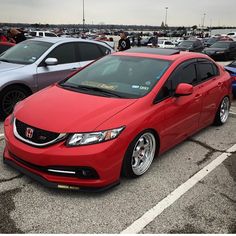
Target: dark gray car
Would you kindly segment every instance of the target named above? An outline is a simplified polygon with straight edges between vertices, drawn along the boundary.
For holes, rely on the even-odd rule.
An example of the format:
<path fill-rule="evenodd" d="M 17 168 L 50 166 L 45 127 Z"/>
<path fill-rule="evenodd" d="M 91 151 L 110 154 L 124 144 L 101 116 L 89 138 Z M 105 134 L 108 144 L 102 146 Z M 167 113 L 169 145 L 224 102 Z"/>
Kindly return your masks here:
<path fill-rule="evenodd" d="M 13 47 L 0 55 L 0 118 L 4 118 L 12 112 L 13 108 L 17 102 L 25 98 L 33 93 L 65 78 L 71 73 L 88 64 L 94 60 L 104 56 L 113 52 L 113 49 L 108 45 L 101 42 L 78 39 L 60 38 L 39 38 L 27 40 Z"/>

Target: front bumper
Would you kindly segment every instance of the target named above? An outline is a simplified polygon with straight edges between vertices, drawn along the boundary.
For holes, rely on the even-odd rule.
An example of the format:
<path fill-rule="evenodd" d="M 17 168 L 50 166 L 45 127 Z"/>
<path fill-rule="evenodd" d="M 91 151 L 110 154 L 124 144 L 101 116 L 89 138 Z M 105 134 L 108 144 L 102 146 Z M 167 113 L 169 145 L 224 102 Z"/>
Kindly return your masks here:
<path fill-rule="evenodd" d="M 56 188 L 77 190 L 86 191 L 101 191 L 119 184 L 121 168 L 127 145 L 121 137 L 111 141 L 100 144 L 69 148 L 62 142 L 43 148 L 37 148 L 24 143 L 15 138 L 12 126 L 7 118 L 5 122 L 5 132 L 6 146 L 4 152 L 4 162 L 14 168 L 46 186 Z M 76 176 L 66 176 L 65 174 L 57 173 L 50 173 L 45 170 L 52 169 L 57 169 L 61 170 L 71 168 L 89 168 L 95 171 L 98 175 L 93 178 L 83 178 Z"/>

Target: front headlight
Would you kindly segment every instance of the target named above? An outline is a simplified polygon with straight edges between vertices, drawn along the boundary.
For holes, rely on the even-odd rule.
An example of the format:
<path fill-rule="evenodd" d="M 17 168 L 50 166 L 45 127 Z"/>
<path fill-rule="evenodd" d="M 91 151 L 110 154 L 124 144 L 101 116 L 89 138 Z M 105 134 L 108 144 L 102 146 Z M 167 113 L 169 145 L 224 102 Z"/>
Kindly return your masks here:
<path fill-rule="evenodd" d="M 86 145 L 95 144 L 111 140 L 117 138 L 122 131 L 123 131 L 125 127 L 120 127 L 122 128 L 117 128 L 115 129 L 98 132 L 86 133 L 77 133 L 70 136 L 67 142 L 67 145 L 70 146 L 81 146 Z"/>

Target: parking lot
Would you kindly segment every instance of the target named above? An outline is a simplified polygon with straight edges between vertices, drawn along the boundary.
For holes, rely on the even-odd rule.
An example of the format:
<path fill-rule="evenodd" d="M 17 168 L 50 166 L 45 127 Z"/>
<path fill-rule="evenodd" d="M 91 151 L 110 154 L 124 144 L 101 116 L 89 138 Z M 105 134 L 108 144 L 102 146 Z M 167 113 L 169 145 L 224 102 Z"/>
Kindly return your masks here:
<path fill-rule="evenodd" d="M 0 233 L 126 233 L 236 233 L 236 149 L 235 145 L 236 135 L 236 100 L 232 105 L 230 117 L 226 125 L 219 127 L 212 126 L 200 132 L 156 159 L 151 168 L 143 177 L 132 180 L 122 179 L 120 185 L 108 191 L 101 193 L 85 193 L 48 189 L 4 165 L 0 163 Z M 3 123 L 0 123 L 0 156 L 2 156 L 4 146 Z M 198 175 L 198 181 L 195 180 Z"/>

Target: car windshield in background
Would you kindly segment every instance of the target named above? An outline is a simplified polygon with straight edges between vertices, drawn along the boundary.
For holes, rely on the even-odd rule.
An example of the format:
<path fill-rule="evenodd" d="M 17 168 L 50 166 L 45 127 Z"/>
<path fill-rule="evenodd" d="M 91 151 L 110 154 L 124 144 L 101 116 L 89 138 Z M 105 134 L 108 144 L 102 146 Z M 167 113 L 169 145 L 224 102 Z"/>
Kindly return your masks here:
<path fill-rule="evenodd" d="M 170 64 L 170 61 L 164 60 L 146 58 L 123 56 L 114 56 L 110 55 L 112 56 L 107 56 L 94 63 L 60 84 L 63 87 L 71 89 L 75 89 L 86 93 L 98 95 L 115 97 L 128 98 L 138 98 L 144 96 L 149 93 L 159 80 L 168 68 Z"/>
<path fill-rule="evenodd" d="M 229 48 L 230 44 L 229 42 L 217 42 L 213 44 L 210 48 Z"/>
<path fill-rule="evenodd" d="M 217 42 L 218 39 L 216 38 L 210 38 L 207 42 L 208 44 L 212 44 L 216 42 Z"/>
<path fill-rule="evenodd" d="M 5 53 L 0 56 L 0 61 L 3 61 L 11 63 L 24 64 L 31 64 L 35 62 L 47 49 L 51 47 L 52 44 L 47 42 L 33 41 L 25 41 L 21 43 L 20 43 L 6 51 Z"/>
<path fill-rule="evenodd" d="M 193 43 L 192 41 L 184 41 L 182 42 L 177 46 L 182 47 L 190 47 L 194 44 Z"/>

